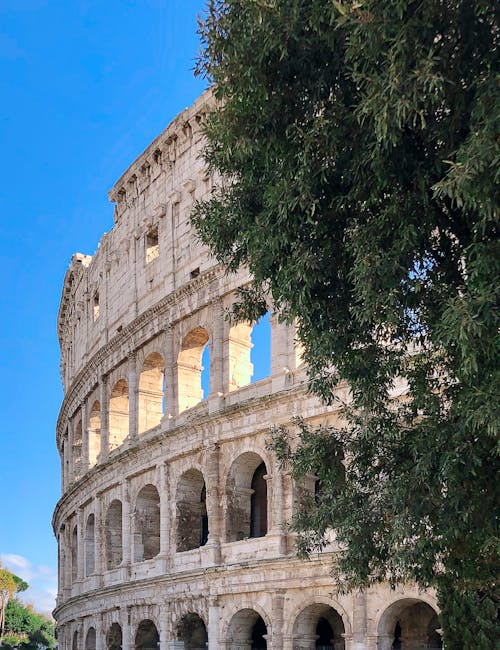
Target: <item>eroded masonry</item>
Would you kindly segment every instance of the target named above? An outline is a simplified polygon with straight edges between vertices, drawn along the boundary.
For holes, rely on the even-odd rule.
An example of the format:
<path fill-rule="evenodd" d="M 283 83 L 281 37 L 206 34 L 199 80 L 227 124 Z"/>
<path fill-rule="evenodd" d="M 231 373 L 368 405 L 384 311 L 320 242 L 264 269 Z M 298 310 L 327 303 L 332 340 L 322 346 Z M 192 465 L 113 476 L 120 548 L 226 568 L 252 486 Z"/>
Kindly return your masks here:
<path fill-rule="evenodd" d="M 212 97 L 209 91 L 171 123 L 121 177 L 109 194 L 115 208 L 113 228 L 104 235 L 94 256 L 74 254 L 64 281 L 58 324 L 65 395 L 57 425 L 57 443 L 62 465 L 62 496 L 55 509 L 53 524 L 59 547 L 59 582 L 56 615 L 61 650 L 313 650 L 440 649 L 435 597 L 410 586 L 395 592 L 382 586 L 351 595 L 337 595 L 329 573 L 336 542 L 306 562 L 294 557 L 294 539 L 287 526 L 298 503 L 298 488 L 265 446 L 270 425 L 288 424 L 295 414 L 312 423 L 335 422 L 339 414 L 307 393 L 305 372 L 292 327 L 279 323 L 269 304 L 270 363 L 268 377 L 253 380 L 253 323 L 232 324 L 224 317 L 237 289 L 251 280 L 245 271 L 228 277 L 198 242 L 188 219 L 193 202 L 210 192 L 214 180 L 205 173 L 200 155 L 203 144 L 201 129 Z M 315 477 L 311 475 L 309 488 L 314 491 Z"/>

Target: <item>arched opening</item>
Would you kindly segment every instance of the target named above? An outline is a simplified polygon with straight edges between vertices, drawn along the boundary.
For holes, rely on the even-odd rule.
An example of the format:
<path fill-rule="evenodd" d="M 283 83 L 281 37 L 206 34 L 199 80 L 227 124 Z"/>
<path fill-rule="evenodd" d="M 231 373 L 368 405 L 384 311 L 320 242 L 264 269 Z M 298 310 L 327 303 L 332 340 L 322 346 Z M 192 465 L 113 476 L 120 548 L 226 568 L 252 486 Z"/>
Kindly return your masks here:
<path fill-rule="evenodd" d="M 202 386 L 202 357 L 204 350 L 209 340 L 208 332 L 202 327 L 196 327 L 184 337 L 178 357 L 177 368 L 178 366 L 178 387 L 179 413 L 199 403 L 204 398 L 204 392 Z"/>
<path fill-rule="evenodd" d="M 265 477 L 267 473 L 265 464 L 262 462 L 255 471 L 252 478 L 251 487 L 252 492 L 251 497 L 250 536 L 253 538 L 260 537 L 267 535 L 267 483 Z"/>
<path fill-rule="evenodd" d="M 253 452 L 246 452 L 237 458 L 233 463 L 229 472 L 226 487 L 226 541 L 231 542 L 245 539 L 251 537 L 261 537 L 267 534 L 267 485 L 264 477 L 267 473 L 266 467 L 261 457 Z"/>
<path fill-rule="evenodd" d="M 266 623 L 256 611 L 251 609 L 243 609 L 236 613 L 231 620 L 228 631 L 229 648 L 237 650 L 267 650 L 267 635 L 268 633 Z"/>
<path fill-rule="evenodd" d="M 90 627 L 87 632 L 86 636 L 85 645 L 85 650 L 96 650 L 96 631 L 94 627 Z"/>
<path fill-rule="evenodd" d="M 122 650 L 122 628 L 118 623 L 114 622 L 108 630 L 106 637 L 106 650 Z"/>
<path fill-rule="evenodd" d="M 164 413 L 164 362 L 162 356 L 157 353 L 152 353 L 145 359 L 139 379 L 139 397 L 138 430 L 140 434 L 159 425 Z"/>
<path fill-rule="evenodd" d="M 266 312 L 254 325 L 251 332 L 251 349 L 250 358 L 253 368 L 251 383 L 253 383 L 269 376 L 271 367 L 271 334 L 270 313 Z"/>
<path fill-rule="evenodd" d="M 378 627 L 378 633 L 379 639 L 378 650 L 420 650 L 424 648 L 428 650 L 441 650 L 442 644 L 440 635 L 437 631 L 440 627 L 437 614 L 431 606 L 424 602 L 417 599 L 406 598 L 395 602 L 386 609 L 380 620 Z"/>
<path fill-rule="evenodd" d="M 87 519 L 85 534 L 85 574 L 87 577 L 91 575 L 95 572 L 95 518 L 94 514 L 90 514 Z"/>
<path fill-rule="evenodd" d="M 124 441 L 129 433 L 129 397 L 128 384 L 126 380 L 120 379 L 115 385 L 111 393 L 109 409 L 109 447 L 110 451 L 119 447 Z"/>
<path fill-rule="evenodd" d="M 335 609 L 328 605 L 323 603 L 315 603 L 303 609 L 297 617 L 293 626 L 293 640 L 299 650 L 344 650 L 345 646 L 344 636 L 345 628 L 341 615 Z"/>
<path fill-rule="evenodd" d="M 76 524 L 72 530 L 71 539 L 71 576 L 72 582 L 76 582 L 78 575 L 78 530 Z"/>
<path fill-rule="evenodd" d="M 200 471 L 192 469 L 182 475 L 177 486 L 176 501 L 176 530 L 177 534 L 176 545 L 177 552 L 187 551 L 205 545 L 208 539 L 208 520 L 206 504 L 206 490 L 204 478 Z"/>
<path fill-rule="evenodd" d="M 72 457 L 73 463 L 73 468 L 74 480 L 78 480 L 82 475 L 82 460 L 83 442 L 82 423 L 80 419 L 76 424 L 74 428 L 73 437 Z"/>
<path fill-rule="evenodd" d="M 271 333 L 269 311 L 255 323 L 243 322 L 233 325 L 229 332 L 229 391 L 235 390 L 260 380 L 270 375 L 271 353 Z"/>
<path fill-rule="evenodd" d="M 208 642 L 208 636 L 206 626 L 204 622 L 198 614 L 194 613 L 187 613 L 181 620 L 177 629 L 177 634 L 178 640 L 184 642 L 184 650 L 206 650 Z"/>
<path fill-rule="evenodd" d="M 72 646 L 71 644 L 72 650 L 78 650 L 78 632 L 75 630 L 72 636 Z"/>
<path fill-rule="evenodd" d="M 106 567 L 109 570 L 117 567 L 121 564 L 123 556 L 122 543 L 122 504 L 120 500 L 116 499 L 111 502 L 106 515 L 105 526 L 105 545 Z"/>
<path fill-rule="evenodd" d="M 89 466 L 92 467 L 96 465 L 101 449 L 101 410 L 99 401 L 95 400 L 92 406 L 89 419 L 88 437 L 89 459 Z"/>
<path fill-rule="evenodd" d="M 147 619 L 142 621 L 139 623 L 135 637 L 135 650 L 157 650 L 159 645 L 159 635 L 156 627 L 152 620 Z"/>
<path fill-rule="evenodd" d="M 138 562 L 151 559 L 160 553 L 160 498 L 157 490 L 155 486 L 150 484 L 143 487 L 137 496 L 134 514 L 134 561 Z"/>

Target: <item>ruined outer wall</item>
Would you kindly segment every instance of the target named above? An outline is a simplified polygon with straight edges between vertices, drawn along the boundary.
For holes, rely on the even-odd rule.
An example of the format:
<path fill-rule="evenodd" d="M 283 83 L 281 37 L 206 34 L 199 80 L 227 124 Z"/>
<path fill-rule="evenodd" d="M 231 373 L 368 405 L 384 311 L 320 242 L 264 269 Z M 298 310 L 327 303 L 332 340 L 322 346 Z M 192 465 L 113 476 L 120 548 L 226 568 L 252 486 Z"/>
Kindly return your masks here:
<path fill-rule="evenodd" d="M 158 632 L 160 650 L 199 648 L 188 640 L 181 622 L 195 613 L 206 627 L 209 649 L 249 650 L 254 621 L 259 615 L 267 627 L 267 649 L 314 649 L 318 616 L 330 617 L 338 648 L 391 648 L 392 641 L 382 623 L 392 603 L 434 603 L 432 596 L 377 588 L 363 594 L 337 596 L 328 573 L 335 542 L 307 563 L 294 559 L 294 540 L 286 526 L 297 506 L 298 491 L 266 446 L 269 425 L 288 424 L 295 413 L 315 423 L 337 420 L 338 412 L 326 409 L 306 391 L 304 369 L 294 342 L 294 327 L 278 323 L 271 304 L 271 376 L 251 384 L 250 325 L 232 326 L 224 316 L 234 300 L 235 290 L 249 281 L 246 271 L 228 277 L 196 240 L 188 219 L 194 201 L 207 195 L 213 184 L 201 161 L 202 128 L 212 97 L 209 90 L 191 107 L 179 115 L 121 177 L 109 194 L 115 204 L 114 227 L 104 235 L 94 256 L 75 254 L 65 278 L 58 321 L 65 395 L 57 425 L 57 443 L 62 465 L 62 496 L 55 509 L 53 524 L 59 547 L 59 581 L 56 611 L 60 647 L 64 650 L 118 650 L 108 636 L 113 622 L 121 627 L 121 649 L 147 648 L 139 639 L 142 622 L 151 620 Z M 261 462 L 265 465 L 266 506 L 264 532 L 251 533 L 253 481 Z M 206 344 L 210 350 L 210 394 L 202 401 L 200 392 L 201 350 Z M 204 516 L 209 534 L 200 541 L 191 534 Z"/>

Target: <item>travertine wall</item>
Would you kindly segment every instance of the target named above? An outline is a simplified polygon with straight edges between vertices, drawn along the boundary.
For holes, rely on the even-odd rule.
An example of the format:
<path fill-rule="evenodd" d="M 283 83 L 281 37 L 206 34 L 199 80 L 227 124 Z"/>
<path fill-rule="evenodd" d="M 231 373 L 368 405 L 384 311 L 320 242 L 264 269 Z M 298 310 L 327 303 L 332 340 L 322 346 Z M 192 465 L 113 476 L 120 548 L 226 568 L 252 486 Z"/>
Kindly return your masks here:
<path fill-rule="evenodd" d="M 213 180 L 205 172 L 200 155 L 203 124 L 211 95 L 208 91 L 191 107 L 178 116 L 122 176 L 109 194 L 115 205 L 114 228 L 104 235 L 94 256 L 75 254 L 65 278 L 58 321 L 65 395 L 57 425 L 57 442 L 62 464 L 62 496 L 55 509 L 53 523 L 59 546 L 59 589 L 56 611 L 59 644 L 63 650 L 178 649 L 271 650 L 439 648 L 434 595 L 418 593 L 413 587 L 395 592 L 381 586 L 356 595 L 337 595 L 328 571 L 336 543 L 306 563 L 294 558 L 294 539 L 286 527 L 298 502 L 298 492 L 289 475 L 281 472 L 266 444 L 270 424 L 288 424 L 295 413 L 313 422 L 334 421 L 339 415 L 306 393 L 305 374 L 294 340 L 294 328 L 278 323 L 271 304 L 271 375 L 252 384 L 251 323 L 232 326 L 224 316 L 233 301 L 235 289 L 249 281 L 246 271 L 228 277 L 196 240 L 188 219 L 194 201 L 210 192 Z M 207 345 L 210 351 L 210 392 L 204 401 L 201 384 L 202 352 Z"/>

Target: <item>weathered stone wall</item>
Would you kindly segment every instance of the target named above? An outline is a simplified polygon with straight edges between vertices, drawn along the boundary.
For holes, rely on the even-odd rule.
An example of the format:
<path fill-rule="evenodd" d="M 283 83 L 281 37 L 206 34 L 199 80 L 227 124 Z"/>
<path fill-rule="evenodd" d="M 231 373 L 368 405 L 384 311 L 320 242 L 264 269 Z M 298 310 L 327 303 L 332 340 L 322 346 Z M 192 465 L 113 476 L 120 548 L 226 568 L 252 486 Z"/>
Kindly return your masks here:
<path fill-rule="evenodd" d="M 225 317 L 237 288 L 250 280 L 245 270 L 228 277 L 196 240 L 188 219 L 194 201 L 208 194 L 214 180 L 206 175 L 200 156 L 203 124 L 212 93 L 207 92 L 191 107 L 178 116 L 122 176 L 109 194 L 115 204 L 114 227 L 104 236 L 94 257 L 76 254 L 65 277 L 58 322 L 65 395 L 56 427 L 62 469 L 62 496 L 55 509 L 53 523 L 59 546 L 59 586 L 56 611 L 61 650 L 124 650 L 149 648 L 197 650 L 207 643 L 210 650 L 249 650 L 253 648 L 308 650 L 315 648 L 376 649 L 437 647 L 434 597 L 409 588 L 395 592 L 379 586 L 363 594 L 337 595 L 329 571 L 336 542 L 306 563 L 294 558 L 294 540 L 286 526 L 298 504 L 298 491 L 287 473 L 282 473 L 266 445 L 270 425 L 288 424 L 296 413 L 315 423 L 340 417 L 334 408 L 327 409 L 306 391 L 305 372 L 294 339 L 294 328 L 278 323 L 271 304 L 271 375 L 252 384 L 251 324 L 231 325 Z M 207 345 L 210 351 L 210 391 L 204 400 L 201 385 L 202 353 Z"/>

